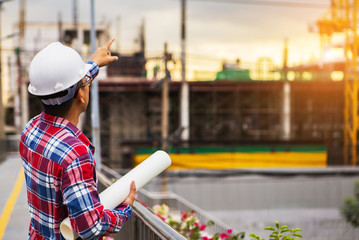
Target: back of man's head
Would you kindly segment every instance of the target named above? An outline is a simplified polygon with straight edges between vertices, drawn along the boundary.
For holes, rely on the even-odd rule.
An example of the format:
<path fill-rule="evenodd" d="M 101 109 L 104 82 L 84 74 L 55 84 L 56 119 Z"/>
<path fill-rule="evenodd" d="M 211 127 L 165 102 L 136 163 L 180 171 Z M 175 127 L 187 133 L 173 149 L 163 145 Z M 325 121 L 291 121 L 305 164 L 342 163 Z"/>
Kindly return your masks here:
<path fill-rule="evenodd" d="M 77 89 L 77 86 L 81 80 L 87 73 L 89 71 L 90 65 L 84 63 L 80 55 L 73 49 L 58 42 L 55 42 L 50 44 L 39 52 L 33 59 L 30 65 L 29 71 L 30 83 L 27 90 L 34 95 L 39 96 L 44 105 L 45 111 L 50 114 L 58 116 L 62 116 L 66 114 L 70 108 Z"/>

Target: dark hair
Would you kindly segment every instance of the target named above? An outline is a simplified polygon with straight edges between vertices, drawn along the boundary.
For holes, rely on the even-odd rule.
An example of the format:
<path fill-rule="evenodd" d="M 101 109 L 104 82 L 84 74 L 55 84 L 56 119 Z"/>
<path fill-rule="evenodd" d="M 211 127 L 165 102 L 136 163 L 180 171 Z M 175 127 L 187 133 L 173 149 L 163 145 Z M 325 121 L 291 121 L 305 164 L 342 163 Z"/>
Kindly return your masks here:
<path fill-rule="evenodd" d="M 76 85 L 76 91 L 74 97 L 63 103 L 59 105 L 47 105 L 43 103 L 44 108 L 44 112 L 51 115 L 61 117 L 65 117 L 68 113 L 72 105 L 73 101 L 73 100 L 76 96 L 79 89 L 82 83 L 82 80 L 80 80 Z M 51 95 L 44 96 L 40 96 L 40 100 L 44 100 L 66 96 L 68 92 L 68 90 L 65 90 Z"/>

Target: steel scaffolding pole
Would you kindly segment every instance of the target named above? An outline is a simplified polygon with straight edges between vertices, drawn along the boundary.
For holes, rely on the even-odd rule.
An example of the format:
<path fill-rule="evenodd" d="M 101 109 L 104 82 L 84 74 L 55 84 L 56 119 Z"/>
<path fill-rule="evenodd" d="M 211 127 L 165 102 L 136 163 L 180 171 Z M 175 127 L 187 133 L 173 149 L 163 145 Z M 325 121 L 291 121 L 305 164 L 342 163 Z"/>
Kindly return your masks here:
<path fill-rule="evenodd" d="M 357 163 L 357 141 L 358 119 L 358 86 L 357 65 L 357 54 L 358 50 L 357 29 L 357 14 L 358 0 L 354 0 L 353 13 L 353 47 L 352 56 L 353 60 L 353 84 L 352 95 L 353 93 L 352 102 L 352 136 L 352 144 L 351 148 L 352 156 L 352 164 L 354 167 Z"/>
<path fill-rule="evenodd" d="M 349 31 L 347 28 L 345 31 L 345 47 L 344 51 L 346 60 L 346 65 L 344 77 L 345 88 L 344 101 L 344 124 L 345 122 L 344 131 L 344 137 L 343 141 L 344 145 L 343 150 L 343 159 L 344 165 L 348 165 L 349 160 L 349 156 L 348 152 L 350 139 L 349 133 L 350 133 L 349 111 L 350 95 L 350 82 L 349 82 L 351 70 L 349 56 L 350 47 L 349 38 Z M 349 16 L 349 5 L 348 0 L 345 0 L 345 17 L 348 22 L 349 22 L 350 17 Z"/>
<path fill-rule="evenodd" d="M 1 23 L 2 25 L 1 17 L 2 5 L 3 1 L 0 1 L 0 139 L 5 137 L 5 117 L 3 104 L 3 100 L 2 83 L 2 56 L 1 47 L 2 49 L 1 38 L 2 34 L 1 33 Z"/>
<path fill-rule="evenodd" d="M 20 85 L 21 113 L 21 128 L 25 127 L 29 119 L 29 109 L 28 94 L 26 78 L 25 79 L 24 74 L 23 67 L 21 57 L 23 56 L 24 48 L 25 26 L 25 0 L 21 0 L 20 10 L 19 15 L 19 51 L 18 55 L 19 61 L 19 77 Z"/>
<path fill-rule="evenodd" d="M 101 169 L 102 165 L 101 160 L 101 140 L 100 135 L 99 104 L 98 81 L 94 81 L 93 86 L 91 92 L 91 109 L 92 131 L 92 140 L 96 150 L 95 151 L 95 160 L 97 165 L 97 169 Z M 94 53 L 96 49 L 96 34 L 95 23 L 94 0 L 91 0 L 91 30 L 90 34 L 91 42 L 91 52 Z"/>
<path fill-rule="evenodd" d="M 168 118 L 169 110 L 169 82 L 170 78 L 168 70 L 168 59 L 169 61 L 168 52 L 168 45 L 166 42 L 164 45 L 164 52 L 165 72 L 165 78 L 163 79 L 162 88 L 162 111 L 161 130 L 162 146 L 162 150 L 167 151 L 168 149 L 168 141 L 169 121 L 169 116 Z"/>
<path fill-rule="evenodd" d="M 346 71 L 344 80 L 345 82 L 344 117 L 345 127 L 344 125 L 343 154 L 343 163 L 346 165 L 350 163 L 356 167 L 358 158 L 357 154 L 358 122 L 358 74 L 357 76 L 358 68 L 357 58 L 358 56 L 358 35 L 357 31 L 358 17 L 358 0 L 354 0 L 352 4 L 347 0 L 344 3 L 340 1 L 335 4 L 335 7 L 339 9 L 344 9 L 346 22 L 348 23 L 344 30 L 346 39 L 345 42 Z M 334 17 L 338 17 L 336 14 Z"/>
<path fill-rule="evenodd" d="M 180 127 L 184 129 L 183 130 L 181 135 L 181 139 L 184 141 L 188 141 L 189 139 L 189 127 L 190 129 L 189 120 L 189 87 L 188 83 L 186 79 L 186 0 L 182 0 L 181 9 L 181 55 L 182 75 L 182 79 L 180 97 L 180 107 L 181 111 L 180 116 Z"/>

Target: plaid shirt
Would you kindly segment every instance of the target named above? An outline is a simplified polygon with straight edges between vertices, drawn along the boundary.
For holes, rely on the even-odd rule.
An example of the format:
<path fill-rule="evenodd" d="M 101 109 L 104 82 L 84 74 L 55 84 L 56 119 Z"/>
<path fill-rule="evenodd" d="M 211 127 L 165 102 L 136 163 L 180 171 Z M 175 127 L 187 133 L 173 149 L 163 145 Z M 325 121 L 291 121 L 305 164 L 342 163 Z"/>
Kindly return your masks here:
<path fill-rule="evenodd" d="M 60 224 L 65 217 L 69 216 L 73 229 L 84 239 L 97 239 L 101 236 L 119 231 L 123 224 L 132 215 L 132 207 L 126 204 L 122 204 L 113 210 L 104 209 L 100 201 L 97 189 L 96 164 L 93 157 L 94 147 L 84 134 L 68 120 L 50 115 L 43 112 L 31 120 L 22 131 L 19 149 L 22 158 L 27 188 L 28 203 L 31 219 L 29 230 L 29 239 L 64 239 L 60 233 Z"/>

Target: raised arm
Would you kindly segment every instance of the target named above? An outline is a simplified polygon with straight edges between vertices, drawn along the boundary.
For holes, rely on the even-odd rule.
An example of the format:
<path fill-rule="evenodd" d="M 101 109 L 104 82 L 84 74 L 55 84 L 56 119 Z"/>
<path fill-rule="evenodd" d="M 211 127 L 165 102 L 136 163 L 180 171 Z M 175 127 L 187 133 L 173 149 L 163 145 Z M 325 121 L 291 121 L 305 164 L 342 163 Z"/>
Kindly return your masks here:
<path fill-rule="evenodd" d="M 106 43 L 106 44 L 101 47 L 98 48 L 93 54 L 91 60 L 98 64 L 99 67 L 101 67 L 105 66 L 114 61 L 117 61 L 119 57 L 115 56 L 111 56 L 111 52 L 109 50 L 110 46 L 111 46 L 115 39 L 113 38 Z"/>

